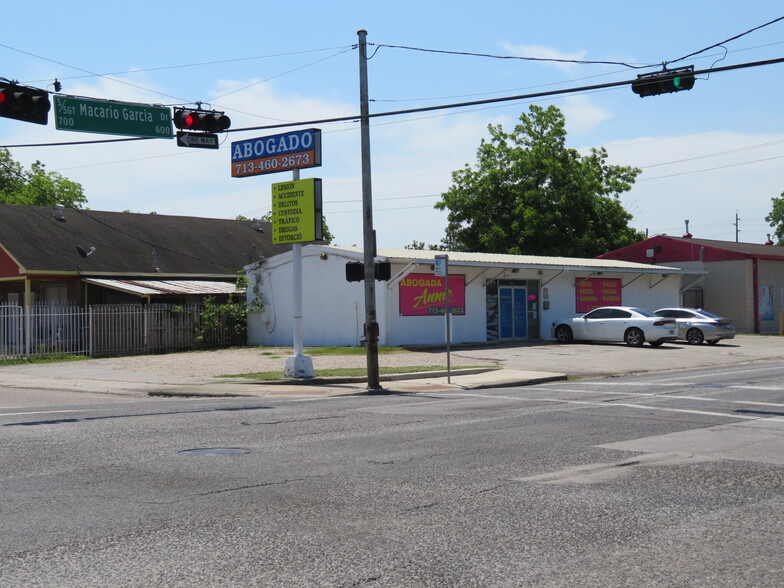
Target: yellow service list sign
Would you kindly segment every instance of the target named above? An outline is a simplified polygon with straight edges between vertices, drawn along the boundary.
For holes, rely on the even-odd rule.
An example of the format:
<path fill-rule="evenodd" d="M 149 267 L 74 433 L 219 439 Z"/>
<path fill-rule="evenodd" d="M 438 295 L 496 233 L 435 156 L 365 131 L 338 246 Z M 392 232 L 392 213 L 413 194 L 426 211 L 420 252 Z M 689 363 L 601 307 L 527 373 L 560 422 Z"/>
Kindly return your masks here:
<path fill-rule="evenodd" d="M 321 179 L 315 178 L 272 183 L 272 243 L 279 244 L 316 241 L 322 238 L 321 212 Z"/>

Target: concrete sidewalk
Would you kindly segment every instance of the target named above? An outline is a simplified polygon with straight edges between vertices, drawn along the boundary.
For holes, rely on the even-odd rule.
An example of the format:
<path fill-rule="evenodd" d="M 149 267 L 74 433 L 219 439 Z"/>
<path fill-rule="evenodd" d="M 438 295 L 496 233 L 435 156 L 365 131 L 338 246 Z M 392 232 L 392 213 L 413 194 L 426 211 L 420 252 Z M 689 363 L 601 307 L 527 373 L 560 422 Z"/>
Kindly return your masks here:
<path fill-rule="evenodd" d="M 287 380 L 255 381 L 238 379 L 194 378 L 187 381 L 152 381 L 148 378 L 132 380 L 102 379 L 100 374 L 83 373 L 81 377 L 37 374 L 30 370 L 23 373 L 3 372 L 0 387 L 34 390 L 55 390 L 137 396 L 143 395 L 166 397 L 301 397 L 306 398 L 369 393 L 366 378 L 315 378 L 311 380 Z M 566 374 L 508 369 L 481 370 L 477 369 L 455 369 L 449 378 L 446 371 L 437 371 L 413 374 L 405 374 L 382 377 L 382 390 L 377 392 L 404 393 L 457 390 L 526 385 L 549 381 L 566 379 Z"/>

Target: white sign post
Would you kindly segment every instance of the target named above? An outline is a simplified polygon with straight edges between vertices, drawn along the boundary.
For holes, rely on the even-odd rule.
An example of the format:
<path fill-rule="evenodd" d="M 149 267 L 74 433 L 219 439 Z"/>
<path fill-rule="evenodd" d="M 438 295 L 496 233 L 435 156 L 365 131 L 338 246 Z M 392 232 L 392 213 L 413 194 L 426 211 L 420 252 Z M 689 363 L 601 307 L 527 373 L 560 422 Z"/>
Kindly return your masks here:
<path fill-rule="evenodd" d="M 444 277 L 445 295 L 444 302 L 445 308 L 447 361 L 447 381 L 451 384 L 451 351 L 450 347 L 451 339 L 451 314 L 449 288 L 448 255 L 444 254 L 435 256 L 434 272 L 436 277 Z"/>

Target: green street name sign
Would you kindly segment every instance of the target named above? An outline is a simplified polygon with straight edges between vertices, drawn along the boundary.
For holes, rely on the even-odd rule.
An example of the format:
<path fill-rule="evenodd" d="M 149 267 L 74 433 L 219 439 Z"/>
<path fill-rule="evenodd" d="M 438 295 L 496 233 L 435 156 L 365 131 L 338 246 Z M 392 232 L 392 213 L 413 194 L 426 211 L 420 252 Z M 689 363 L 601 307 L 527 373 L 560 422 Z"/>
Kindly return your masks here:
<path fill-rule="evenodd" d="M 54 115 L 56 129 L 62 130 L 156 138 L 172 138 L 172 115 L 169 107 L 70 96 L 54 95 Z"/>

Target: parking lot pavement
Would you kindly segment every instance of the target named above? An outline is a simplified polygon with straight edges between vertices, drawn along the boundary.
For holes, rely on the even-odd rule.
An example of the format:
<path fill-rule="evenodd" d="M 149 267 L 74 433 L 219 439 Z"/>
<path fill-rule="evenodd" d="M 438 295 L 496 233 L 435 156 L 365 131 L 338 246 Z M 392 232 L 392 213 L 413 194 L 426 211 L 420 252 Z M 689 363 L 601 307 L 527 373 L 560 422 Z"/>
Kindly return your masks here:
<path fill-rule="evenodd" d="M 607 376 L 665 370 L 728 365 L 761 360 L 784 360 L 784 337 L 763 335 L 739 335 L 734 339 L 715 344 L 690 345 L 684 342 L 667 343 L 657 348 L 646 345 L 639 347 L 630 347 L 622 343 L 601 344 L 595 343 L 579 343 L 561 344 L 553 342 L 535 342 L 484 348 L 480 347 L 457 350 L 460 355 L 481 359 L 497 359 L 505 368 L 565 373 L 570 377 Z"/>

